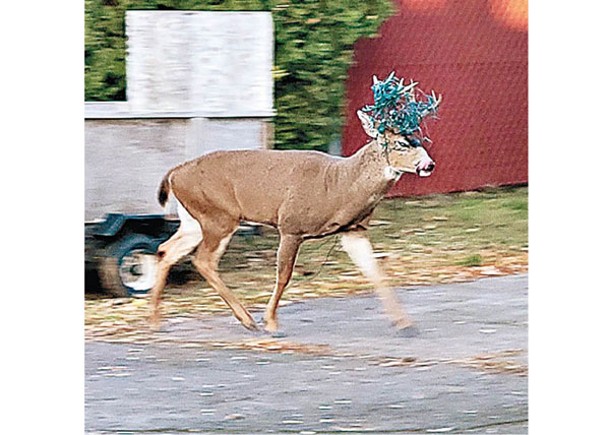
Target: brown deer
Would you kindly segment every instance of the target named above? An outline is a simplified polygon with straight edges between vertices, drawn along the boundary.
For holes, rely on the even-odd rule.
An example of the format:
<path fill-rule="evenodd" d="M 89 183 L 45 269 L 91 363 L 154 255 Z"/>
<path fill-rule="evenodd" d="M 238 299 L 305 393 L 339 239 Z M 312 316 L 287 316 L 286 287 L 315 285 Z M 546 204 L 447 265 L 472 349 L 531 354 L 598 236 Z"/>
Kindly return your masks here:
<path fill-rule="evenodd" d="M 404 172 L 427 176 L 434 170 L 435 163 L 416 139 L 387 130 L 381 134 L 374 126 L 374 120 L 362 111 L 357 111 L 364 129 L 373 140 L 349 158 L 334 157 L 317 151 L 245 150 L 213 152 L 171 169 L 162 181 L 159 192 L 159 202 L 164 207 L 170 194 L 176 196 L 181 223 L 178 231 L 158 248 L 159 263 L 157 280 L 152 292 L 152 320 L 157 326 L 160 319 L 159 304 L 169 270 L 181 258 L 197 247 L 193 262 L 196 268 L 229 306 L 238 320 L 249 330 L 259 329 L 250 313 L 224 283 L 218 273 L 218 263 L 241 220 L 274 226 L 281 236 L 277 256 L 277 273 L 275 287 L 264 314 L 265 330 L 272 333 L 278 331 L 277 308 L 283 292 L 290 280 L 300 246 L 304 241 L 341 233 L 343 248 L 374 286 L 392 322 L 400 329 L 410 327 L 413 323 L 402 309 L 393 290 L 384 284 L 384 277 L 373 256 L 373 250 L 365 233 L 372 211 Z"/>

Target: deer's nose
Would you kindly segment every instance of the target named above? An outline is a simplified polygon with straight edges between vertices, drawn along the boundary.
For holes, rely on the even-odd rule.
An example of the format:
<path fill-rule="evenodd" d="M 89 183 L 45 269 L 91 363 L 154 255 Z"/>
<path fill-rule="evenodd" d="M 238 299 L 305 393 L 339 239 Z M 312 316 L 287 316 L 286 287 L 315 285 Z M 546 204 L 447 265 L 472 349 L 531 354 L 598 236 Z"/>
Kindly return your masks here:
<path fill-rule="evenodd" d="M 430 159 L 425 161 L 420 162 L 417 166 L 417 170 L 420 171 L 432 172 L 435 167 L 435 162 Z"/>

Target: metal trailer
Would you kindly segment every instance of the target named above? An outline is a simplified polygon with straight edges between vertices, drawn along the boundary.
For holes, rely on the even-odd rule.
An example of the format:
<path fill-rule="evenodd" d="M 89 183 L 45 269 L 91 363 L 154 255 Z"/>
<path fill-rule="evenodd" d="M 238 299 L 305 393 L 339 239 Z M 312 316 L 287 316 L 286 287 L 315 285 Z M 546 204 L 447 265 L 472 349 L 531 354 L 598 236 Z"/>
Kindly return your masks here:
<path fill-rule="evenodd" d="M 272 146 L 273 94 L 272 68 L 273 62 L 273 27 L 271 13 L 263 12 L 128 11 L 126 15 L 127 49 L 127 102 L 85 102 L 85 267 L 88 275 L 97 275 L 103 288 L 114 296 L 134 296 L 148 293 L 155 282 L 158 245 L 171 236 L 179 226 L 173 201 L 165 211 L 157 203 L 157 190 L 162 178 L 170 168 L 184 161 L 215 150 L 260 148 Z"/>

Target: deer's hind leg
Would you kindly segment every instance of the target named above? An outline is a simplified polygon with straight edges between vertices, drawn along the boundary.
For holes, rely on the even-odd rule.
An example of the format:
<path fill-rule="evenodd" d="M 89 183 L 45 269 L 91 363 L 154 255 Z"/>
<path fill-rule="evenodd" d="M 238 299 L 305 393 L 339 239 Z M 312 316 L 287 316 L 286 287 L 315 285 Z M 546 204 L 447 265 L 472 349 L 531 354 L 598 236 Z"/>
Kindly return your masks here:
<path fill-rule="evenodd" d="M 172 266 L 189 253 L 202 241 L 202 232 L 199 224 L 179 203 L 178 208 L 178 212 L 180 219 L 180 225 L 177 232 L 169 239 L 160 245 L 157 252 L 159 259 L 156 281 L 151 293 L 151 301 L 152 309 L 151 320 L 154 326 L 158 326 L 160 319 L 160 302 L 162 294 L 166 284 L 167 277 Z"/>
<path fill-rule="evenodd" d="M 246 328 L 250 330 L 258 330 L 257 325 L 252 316 L 235 295 L 225 284 L 222 280 L 217 270 L 219 262 L 227 247 L 232 236 L 238 227 L 239 221 L 231 218 L 230 216 L 223 215 L 221 216 L 216 216 L 211 220 L 204 217 L 201 220 L 203 231 L 203 241 L 199 246 L 195 254 L 193 263 L 199 272 L 208 282 L 232 310 L 234 315 L 242 324 Z"/>

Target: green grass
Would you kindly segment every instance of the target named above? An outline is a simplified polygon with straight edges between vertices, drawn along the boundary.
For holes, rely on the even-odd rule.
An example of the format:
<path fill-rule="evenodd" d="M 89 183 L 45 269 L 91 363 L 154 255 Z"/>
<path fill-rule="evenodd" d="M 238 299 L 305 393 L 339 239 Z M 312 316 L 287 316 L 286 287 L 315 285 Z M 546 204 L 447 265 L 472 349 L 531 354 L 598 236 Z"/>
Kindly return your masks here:
<path fill-rule="evenodd" d="M 459 265 L 463 266 L 472 267 L 481 266 L 483 263 L 483 257 L 478 254 L 474 254 L 469 256 L 465 258 L 457 261 L 456 264 Z"/>
<path fill-rule="evenodd" d="M 514 246 L 517 250 L 527 245 L 527 223 L 528 218 L 527 199 L 528 188 L 511 188 L 442 195 L 406 200 L 396 199 L 383 203 L 377 213 L 378 218 L 390 221 L 392 225 L 381 231 L 373 231 L 373 239 L 381 243 L 384 241 L 383 237 L 389 235 L 394 231 L 398 230 L 416 243 L 431 245 L 441 245 L 448 249 L 455 244 L 462 244 L 468 254 L 476 253 L 477 248 L 485 248 L 491 246 Z"/>

